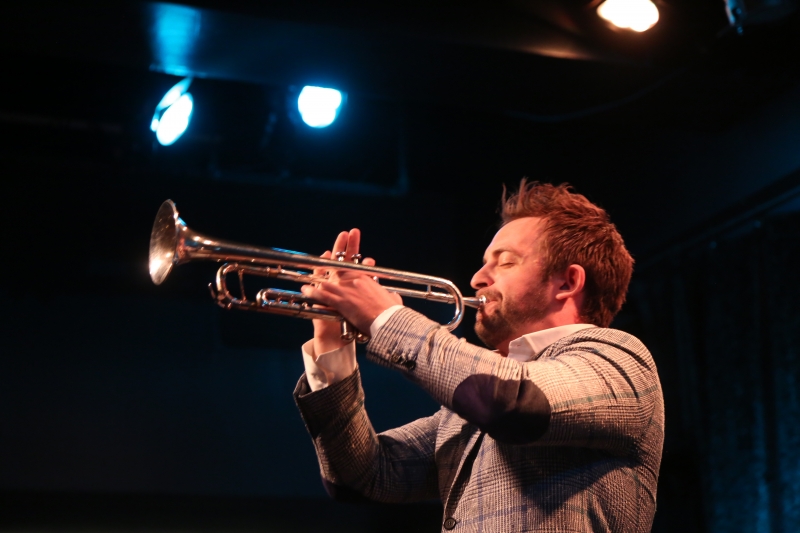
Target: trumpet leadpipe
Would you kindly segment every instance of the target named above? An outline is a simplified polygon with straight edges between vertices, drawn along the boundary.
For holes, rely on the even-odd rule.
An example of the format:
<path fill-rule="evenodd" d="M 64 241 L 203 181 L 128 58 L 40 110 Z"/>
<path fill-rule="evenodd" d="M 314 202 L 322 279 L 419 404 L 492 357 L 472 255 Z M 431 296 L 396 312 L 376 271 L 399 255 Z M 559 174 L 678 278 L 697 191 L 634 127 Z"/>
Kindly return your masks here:
<path fill-rule="evenodd" d="M 456 300 L 451 294 L 437 291 L 432 291 L 429 286 L 427 291 L 388 286 L 383 287 L 393 293 L 403 296 L 444 303 L 455 304 Z M 474 308 L 478 308 L 486 303 L 486 299 L 484 296 L 476 297 L 465 297 L 461 296 L 461 300 L 464 306 Z"/>

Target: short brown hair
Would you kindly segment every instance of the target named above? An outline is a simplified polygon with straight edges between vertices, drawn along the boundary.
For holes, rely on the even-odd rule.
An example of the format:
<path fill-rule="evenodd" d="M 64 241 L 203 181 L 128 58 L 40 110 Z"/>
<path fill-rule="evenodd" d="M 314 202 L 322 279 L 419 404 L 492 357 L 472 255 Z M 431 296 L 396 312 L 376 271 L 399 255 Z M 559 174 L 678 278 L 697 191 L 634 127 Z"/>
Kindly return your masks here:
<path fill-rule="evenodd" d="M 544 280 L 573 264 L 581 265 L 586 273 L 583 308 L 581 312 L 581 320 L 606 328 L 624 303 L 633 268 L 634 261 L 625 246 L 622 238 L 604 210 L 593 204 L 582 195 L 575 193 L 568 184 L 555 185 L 528 181 L 523 177 L 518 191 L 509 196 L 504 188 L 502 200 L 502 224 L 524 217 L 541 217 L 545 223 L 544 238 L 542 245 L 544 260 Z"/>

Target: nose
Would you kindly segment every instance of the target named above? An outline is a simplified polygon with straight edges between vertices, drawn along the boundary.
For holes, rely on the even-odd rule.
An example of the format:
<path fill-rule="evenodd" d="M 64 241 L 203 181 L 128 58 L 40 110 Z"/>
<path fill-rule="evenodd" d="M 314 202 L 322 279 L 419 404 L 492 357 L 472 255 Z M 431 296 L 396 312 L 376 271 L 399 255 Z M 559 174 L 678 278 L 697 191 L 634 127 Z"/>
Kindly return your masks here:
<path fill-rule="evenodd" d="M 471 280 L 470 284 L 473 289 L 478 290 L 490 286 L 493 282 L 488 269 L 488 264 L 484 264 L 474 275 Z"/>

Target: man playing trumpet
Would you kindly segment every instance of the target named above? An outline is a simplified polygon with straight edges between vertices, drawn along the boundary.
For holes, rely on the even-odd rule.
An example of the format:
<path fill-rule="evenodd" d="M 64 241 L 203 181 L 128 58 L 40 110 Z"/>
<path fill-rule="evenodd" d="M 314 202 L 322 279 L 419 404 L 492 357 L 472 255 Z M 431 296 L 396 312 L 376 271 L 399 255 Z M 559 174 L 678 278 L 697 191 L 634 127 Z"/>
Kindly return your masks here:
<path fill-rule="evenodd" d="M 366 351 L 369 360 L 400 371 L 443 406 L 433 415 L 377 435 L 367 417 L 353 343 L 343 343 L 337 322 L 315 320 L 314 338 L 302 347 L 306 370 L 295 391 L 295 398 L 313 439 L 326 488 L 333 497 L 356 497 L 385 502 L 408 502 L 440 498 L 444 506 L 443 531 L 649 532 L 655 510 L 657 480 L 663 442 L 663 399 L 655 365 L 647 349 L 635 337 L 608 327 L 625 298 L 634 262 L 604 211 L 567 187 L 523 182 L 517 192 L 503 199 L 502 225 L 484 254 L 484 262 L 470 284 L 486 301 L 477 314 L 475 329 L 480 339 L 495 351 L 472 345 L 411 309 L 367 275 L 350 271 L 336 274 L 328 281 L 302 287 L 303 294 L 340 312 L 357 329 L 372 336 Z M 332 251 L 350 257 L 359 253 L 360 233 L 354 230 L 339 234 Z"/>

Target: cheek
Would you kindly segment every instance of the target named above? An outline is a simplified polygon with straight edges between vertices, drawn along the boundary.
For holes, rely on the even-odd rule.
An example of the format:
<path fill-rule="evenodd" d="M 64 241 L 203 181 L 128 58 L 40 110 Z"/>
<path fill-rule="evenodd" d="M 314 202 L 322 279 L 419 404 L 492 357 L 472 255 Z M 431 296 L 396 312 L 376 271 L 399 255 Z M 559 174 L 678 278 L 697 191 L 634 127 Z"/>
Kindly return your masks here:
<path fill-rule="evenodd" d="M 504 295 L 509 296 L 525 292 L 526 288 L 529 284 L 529 278 L 521 272 L 509 272 L 494 284 Z"/>
<path fill-rule="evenodd" d="M 503 281 L 503 287 L 502 292 L 504 296 L 504 300 L 515 302 L 520 300 L 525 301 L 535 297 L 541 298 L 542 291 L 544 287 L 543 285 L 535 282 L 536 278 L 535 273 L 527 272 L 518 272 L 508 276 Z"/>

